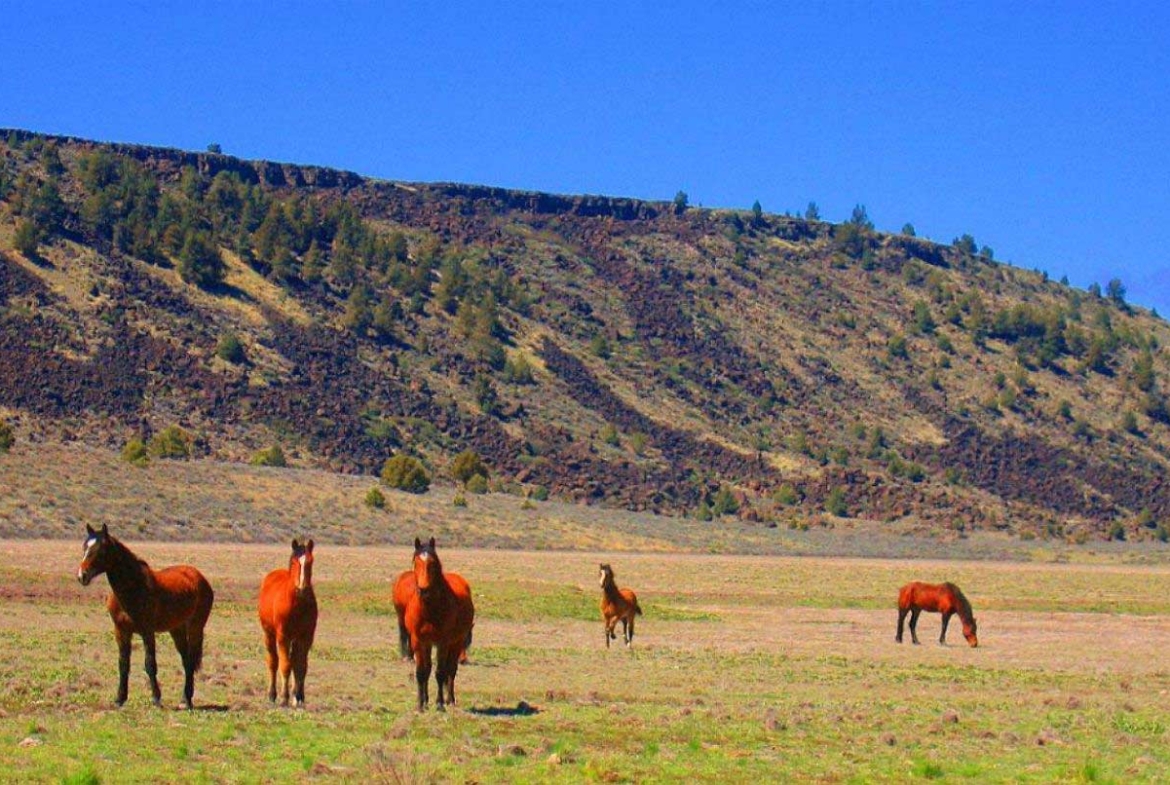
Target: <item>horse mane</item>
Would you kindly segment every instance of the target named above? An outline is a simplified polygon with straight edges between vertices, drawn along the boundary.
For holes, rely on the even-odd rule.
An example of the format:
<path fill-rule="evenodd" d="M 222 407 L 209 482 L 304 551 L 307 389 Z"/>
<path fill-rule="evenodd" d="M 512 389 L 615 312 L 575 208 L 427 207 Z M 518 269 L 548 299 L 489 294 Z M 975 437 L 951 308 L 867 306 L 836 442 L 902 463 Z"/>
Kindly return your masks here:
<path fill-rule="evenodd" d="M 958 604 L 958 614 L 963 621 L 969 623 L 973 618 L 973 611 L 969 601 L 958 586 L 952 583 L 948 582 L 943 584 L 953 593 Z"/>
<path fill-rule="evenodd" d="M 135 563 L 142 568 L 149 569 L 149 565 L 146 560 L 139 557 L 122 542 L 112 535 L 106 534 L 109 543 L 113 548 L 119 561 Z"/>

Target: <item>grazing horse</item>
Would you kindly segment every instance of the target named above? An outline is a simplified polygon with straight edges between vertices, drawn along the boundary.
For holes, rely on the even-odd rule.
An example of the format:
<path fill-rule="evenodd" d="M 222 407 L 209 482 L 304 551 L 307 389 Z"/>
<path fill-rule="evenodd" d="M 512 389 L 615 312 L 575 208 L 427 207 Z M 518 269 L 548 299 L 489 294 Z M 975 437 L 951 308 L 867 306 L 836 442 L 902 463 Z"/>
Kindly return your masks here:
<path fill-rule="evenodd" d="M 962 623 L 964 637 L 972 648 L 978 646 L 977 625 L 970 603 L 958 587 L 954 583 L 932 584 L 911 581 L 900 589 L 898 604 L 899 609 L 896 641 L 901 643 L 903 636 L 903 625 L 906 615 L 910 614 L 909 627 L 914 645 L 920 643 L 916 634 L 916 628 L 919 615 L 923 610 L 942 614 L 942 627 L 939 642 L 945 645 L 945 638 L 950 617 L 957 613 Z"/>
<path fill-rule="evenodd" d="M 310 539 L 303 544 L 294 539 L 288 568 L 275 570 L 269 573 L 262 582 L 259 601 L 259 620 L 263 631 L 270 682 L 268 698 L 275 703 L 277 690 L 277 670 L 279 665 L 282 682 L 282 705 L 288 706 L 290 697 L 290 671 L 295 678 L 294 705 L 303 705 L 305 701 L 304 691 L 309 651 L 312 647 L 318 616 L 318 609 L 312 582 L 314 540 Z"/>
<path fill-rule="evenodd" d="M 443 712 L 446 703 L 455 704 L 454 683 L 461 655 L 469 643 L 474 620 L 474 609 L 469 584 L 456 573 L 444 573 L 432 536 L 426 546 L 416 537 L 412 568 L 414 590 L 407 598 L 402 620 L 415 661 L 419 711 L 425 710 L 429 701 L 428 682 L 432 667 L 432 647 L 437 648 L 437 669 L 436 678 L 438 689 L 436 708 Z"/>
<path fill-rule="evenodd" d="M 161 705 L 161 691 L 158 683 L 155 638 L 156 632 L 169 632 L 180 655 L 185 673 L 184 702 L 188 709 L 193 708 L 194 675 L 202 663 L 204 629 L 213 605 L 214 593 L 206 578 L 193 566 L 179 565 L 155 571 L 110 534 L 105 524 L 98 532 L 87 524 L 87 536 L 83 545 L 83 558 L 77 572 L 78 581 L 86 587 L 96 575 L 106 574 L 112 591 L 107 601 L 108 611 L 114 623 L 119 652 L 119 684 L 116 701 L 119 707 L 127 700 L 132 637 L 136 633 L 142 638 L 145 651 L 145 669 L 149 678 L 155 705 Z"/>
<path fill-rule="evenodd" d="M 630 646 L 634 637 L 635 615 L 642 615 L 642 610 L 637 601 L 636 595 L 631 589 L 619 589 L 616 584 L 613 570 L 609 564 L 599 564 L 599 580 L 602 590 L 601 608 L 605 629 L 605 643 L 609 649 L 611 639 L 616 639 L 615 629 L 618 619 L 622 621 L 625 646 Z"/>

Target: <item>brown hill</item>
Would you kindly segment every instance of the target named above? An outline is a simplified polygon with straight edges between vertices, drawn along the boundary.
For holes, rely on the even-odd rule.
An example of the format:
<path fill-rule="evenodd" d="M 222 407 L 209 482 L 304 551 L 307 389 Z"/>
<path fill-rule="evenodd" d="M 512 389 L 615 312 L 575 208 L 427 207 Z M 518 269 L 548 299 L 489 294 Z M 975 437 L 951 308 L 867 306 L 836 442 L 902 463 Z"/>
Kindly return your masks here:
<path fill-rule="evenodd" d="M 951 529 L 1002 528 L 1043 536 L 1165 537 L 1170 518 L 1167 323 L 1143 310 L 948 246 L 856 226 L 626 199 L 558 196 L 462 185 L 393 183 L 323 168 L 245 161 L 226 156 L 0 131 L 0 413 L 24 440 L 79 440 L 113 449 L 176 424 L 193 437 L 196 456 L 238 461 L 278 444 L 293 464 L 372 474 L 392 453 L 411 453 L 442 475 L 462 449 L 480 453 L 501 488 L 546 490 L 568 499 L 695 515 L 732 514 L 770 524 L 838 514 Z"/>

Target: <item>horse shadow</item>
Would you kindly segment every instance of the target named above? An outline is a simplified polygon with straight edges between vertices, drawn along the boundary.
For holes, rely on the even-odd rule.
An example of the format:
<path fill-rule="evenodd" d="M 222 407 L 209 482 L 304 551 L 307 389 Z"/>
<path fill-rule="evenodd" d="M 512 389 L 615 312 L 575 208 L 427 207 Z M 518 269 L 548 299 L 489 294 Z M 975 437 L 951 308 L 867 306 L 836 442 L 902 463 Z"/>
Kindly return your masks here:
<path fill-rule="evenodd" d="M 517 703 L 515 707 L 498 707 L 494 706 L 484 707 L 470 707 L 468 710 L 469 713 L 481 716 L 498 717 L 514 717 L 531 716 L 540 713 L 541 710 L 522 700 Z"/>

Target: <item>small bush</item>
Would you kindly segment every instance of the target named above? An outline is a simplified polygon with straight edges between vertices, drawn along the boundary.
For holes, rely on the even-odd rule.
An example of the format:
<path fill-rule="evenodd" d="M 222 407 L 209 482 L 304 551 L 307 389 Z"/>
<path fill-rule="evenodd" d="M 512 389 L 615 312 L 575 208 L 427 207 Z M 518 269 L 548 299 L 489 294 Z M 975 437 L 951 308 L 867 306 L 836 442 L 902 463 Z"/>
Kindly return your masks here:
<path fill-rule="evenodd" d="M 730 488 L 726 485 L 722 485 L 712 501 L 711 508 L 711 512 L 716 516 L 721 516 L 729 514 L 735 514 L 739 509 L 739 504 Z"/>
<path fill-rule="evenodd" d="M 601 439 L 605 444 L 616 447 L 620 445 L 620 439 L 616 429 L 612 424 L 608 424 L 601 430 Z"/>
<path fill-rule="evenodd" d="M 835 487 L 831 491 L 826 499 L 825 506 L 825 510 L 831 514 L 838 517 L 845 517 L 848 511 L 843 488 Z"/>
<path fill-rule="evenodd" d="M 386 461 L 381 472 L 381 479 L 389 487 L 412 493 L 421 494 L 428 492 L 431 480 L 420 461 L 410 456 L 400 454 L 392 457 Z"/>
<path fill-rule="evenodd" d="M 465 485 L 467 492 L 475 494 L 486 494 L 488 491 L 488 480 L 481 474 L 473 474 L 467 481 Z"/>
<path fill-rule="evenodd" d="M 0 453 L 5 453 L 9 451 L 15 442 L 15 436 L 11 425 L 4 421 L 0 420 Z"/>
<path fill-rule="evenodd" d="M 364 498 L 364 503 L 368 506 L 375 509 L 383 509 L 386 505 L 386 499 L 384 495 L 378 487 L 376 486 L 370 488 Z"/>
<path fill-rule="evenodd" d="M 153 457 L 163 459 L 185 460 L 190 458 L 192 453 L 192 437 L 184 430 L 176 425 L 171 425 L 152 437 L 147 447 L 148 454 Z"/>
<path fill-rule="evenodd" d="M 705 501 L 699 504 L 695 511 L 694 516 L 696 520 L 707 522 L 712 520 L 714 516 L 710 508 Z"/>
<path fill-rule="evenodd" d="M 458 491 L 453 498 L 452 502 L 453 506 L 460 507 L 468 507 L 468 502 L 466 496 L 462 491 Z"/>
<path fill-rule="evenodd" d="M 451 471 L 453 478 L 457 481 L 465 484 L 475 476 L 481 476 L 486 479 L 489 475 L 489 471 L 476 451 L 466 450 L 457 455 L 452 462 Z"/>
<path fill-rule="evenodd" d="M 532 491 L 530 498 L 542 502 L 548 500 L 550 493 L 548 488 L 544 486 L 536 486 Z"/>
<path fill-rule="evenodd" d="M 149 459 L 146 446 L 140 438 L 134 437 L 125 444 L 121 452 L 121 458 L 125 461 L 136 466 L 143 466 L 147 464 Z"/>
<path fill-rule="evenodd" d="M 13 241 L 13 248 L 28 259 L 36 260 L 40 235 L 35 224 L 28 220 L 22 220 L 17 226 Z"/>
<path fill-rule="evenodd" d="M 234 332 L 227 332 L 222 335 L 218 342 L 216 350 L 216 356 L 225 361 L 235 364 L 242 364 L 246 359 L 246 355 L 244 347 L 242 343 Z"/>
<path fill-rule="evenodd" d="M 249 463 L 254 466 L 287 467 L 287 461 L 282 449 L 279 445 L 274 445 L 266 449 L 261 450 L 254 454 Z"/>
<path fill-rule="evenodd" d="M 776 502 L 785 506 L 791 506 L 795 504 L 799 501 L 799 495 L 795 488 L 790 483 L 784 483 L 778 488 L 773 497 Z"/>

